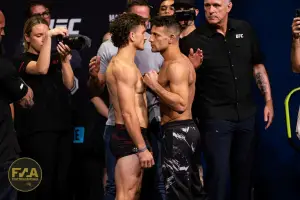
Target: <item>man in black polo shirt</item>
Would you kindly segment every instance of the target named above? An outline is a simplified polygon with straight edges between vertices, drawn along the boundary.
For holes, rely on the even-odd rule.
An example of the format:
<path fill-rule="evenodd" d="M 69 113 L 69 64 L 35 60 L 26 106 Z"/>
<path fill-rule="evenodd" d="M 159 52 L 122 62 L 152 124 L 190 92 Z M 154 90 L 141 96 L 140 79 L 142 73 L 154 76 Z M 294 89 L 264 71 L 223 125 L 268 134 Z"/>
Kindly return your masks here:
<path fill-rule="evenodd" d="M 227 183 L 229 172 L 231 172 L 231 200 L 249 200 L 251 188 L 251 173 L 254 150 L 255 138 L 255 132 L 254 128 L 256 107 L 254 103 L 252 89 L 252 81 L 254 76 L 258 86 L 265 98 L 266 104 L 264 111 L 264 118 L 267 128 L 271 125 L 273 118 L 273 106 L 270 86 L 267 73 L 263 64 L 263 57 L 252 29 L 248 23 L 238 20 L 228 19 L 228 14 L 232 8 L 232 4 L 230 0 L 204 0 L 204 6 L 207 23 L 202 25 L 197 29 L 181 40 L 181 50 L 187 55 L 190 48 L 196 49 L 199 48 L 203 50 L 204 58 L 202 65 L 197 71 L 196 92 L 193 108 L 193 113 L 200 123 L 200 130 L 204 143 L 204 152 L 207 163 L 207 173 L 205 184 L 209 196 L 211 200 L 224 200 L 226 197 Z"/>

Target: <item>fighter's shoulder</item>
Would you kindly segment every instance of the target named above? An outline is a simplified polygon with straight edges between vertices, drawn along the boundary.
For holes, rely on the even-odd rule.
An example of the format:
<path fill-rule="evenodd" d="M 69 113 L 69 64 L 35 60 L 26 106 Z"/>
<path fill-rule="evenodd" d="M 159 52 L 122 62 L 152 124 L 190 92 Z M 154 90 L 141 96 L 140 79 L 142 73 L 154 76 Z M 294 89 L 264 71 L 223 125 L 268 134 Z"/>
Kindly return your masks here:
<path fill-rule="evenodd" d="M 110 67 L 115 75 L 118 77 L 130 77 L 133 73 L 134 75 L 136 71 L 135 67 L 127 63 L 126 62 L 115 57 L 111 60 Z"/>
<path fill-rule="evenodd" d="M 188 58 L 185 55 L 181 54 L 183 55 L 179 58 L 169 63 L 169 67 L 170 66 L 173 68 L 182 69 L 186 69 L 188 65 L 189 67 L 191 64 L 191 63 Z"/>
<path fill-rule="evenodd" d="M 126 69 L 130 67 L 126 62 L 121 59 L 120 60 L 117 56 L 113 56 L 111 60 L 110 64 L 114 69 L 115 70 L 123 70 L 124 68 Z"/>
<path fill-rule="evenodd" d="M 179 59 L 169 62 L 167 66 L 167 70 L 170 75 L 171 73 L 171 76 L 176 75 L 182 75 L 186 72 L 188 71 L 188 67 L 185 65 L 189 65 L 189 64 L 184 58 L 180 58 L 182 59 Z"/>

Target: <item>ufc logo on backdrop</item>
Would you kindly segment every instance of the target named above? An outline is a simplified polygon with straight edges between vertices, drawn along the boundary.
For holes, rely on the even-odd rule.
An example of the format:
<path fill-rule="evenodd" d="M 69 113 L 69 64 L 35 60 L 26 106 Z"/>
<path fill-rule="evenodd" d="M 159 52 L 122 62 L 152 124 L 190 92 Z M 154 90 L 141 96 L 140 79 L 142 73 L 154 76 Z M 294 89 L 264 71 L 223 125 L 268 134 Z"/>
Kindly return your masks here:
<path fill-rule="evenodd" d="M 52 29 L 58 27 L 66 27 L 68 30 L 68 32 L 70 35 L 75 34 L 79 34 L 79 30 L 74 30 L 74 27 L 76 23 L 81 23 L 82 19 L 80 18 L 72 18 L 70 19 L 51 19 L 50 24 L 50 28 Z"/>

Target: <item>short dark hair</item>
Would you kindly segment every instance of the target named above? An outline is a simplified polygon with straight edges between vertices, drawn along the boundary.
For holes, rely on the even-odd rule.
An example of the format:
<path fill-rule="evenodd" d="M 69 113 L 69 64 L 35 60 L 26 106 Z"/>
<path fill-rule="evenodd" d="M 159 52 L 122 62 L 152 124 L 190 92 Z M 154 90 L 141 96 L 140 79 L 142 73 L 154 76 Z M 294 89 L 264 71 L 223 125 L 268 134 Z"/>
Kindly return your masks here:
<path fill-rule="evenodd" d="M 25 13 L 26 17 L 26 18 L 30 18 L 32 16 L 31 9 L 32 7 L 40 5 L 45 7 L 45 8 L 49 10 L 50 13 L 51 8 L 50 3 L 49 3 L 42 1 L 36 0 L 32 0 L 28 2 L 27 5 Z"/>
<path fill-rule="evenodd" d="M 146 19 L 145 19 L 138 15 L 133 13 L 125 13 L 120 15 L 111 22 L 110 26 L 109 31 L 112 35 L 111 38 L 114 45 L 115 46 L 119 48 L 127 45 L 129 41 L 128 42 L 129 33 L 135 28 L 140 25 L 144 25 L 145 26 Z"/>
<path fill-rule="evenodd" d="M 176 19 L 175 16 L 157 16 L 152 19 L 151 20 L 151 26 L 164 27 L 168 28 L 169 29 L 174 29 L 175 33 L 179 35 L 181 31 L 181 27 L 179 23 Z"/>
<path fill-rule="evenodd" d="M 147 2 L 149 1 L 145 0 L 131 0 L 133 1 L 129 1 L 128 5 L 127 3 L 127 7 L 126 11 L 129 12 L 131 11 L 132 7 L 137 6 L 145 6 L 149 7 L 149 9 L 153 7 Z"/>

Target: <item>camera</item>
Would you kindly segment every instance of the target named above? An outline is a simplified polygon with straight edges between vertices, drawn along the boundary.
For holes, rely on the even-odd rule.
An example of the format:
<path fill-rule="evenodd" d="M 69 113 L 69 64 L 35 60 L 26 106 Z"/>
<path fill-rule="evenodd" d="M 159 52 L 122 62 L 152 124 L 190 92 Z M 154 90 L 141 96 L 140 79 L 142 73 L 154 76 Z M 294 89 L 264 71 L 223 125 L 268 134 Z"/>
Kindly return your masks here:
<path fill-rule="evenodd" d="M 91 39 L 86 36 L 82 35 L 72 35 L 64 37 L 61 35 L 56 36 L 57 42 L 61 42 L 66 45 L 68 45 L 71 49 L 76 50 L 81 50 L 85 48 L 89 48 L 91 45 Z"/>
<path fill-rule="evenodd" d="M 174 15 L 175 15 L 176 20 L 179 21 L 191 21 L 195 20 L 196 16 L 196 11 L 194 10 L 177 10 Z"/>

